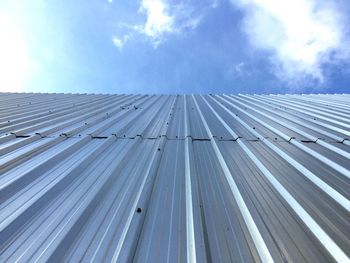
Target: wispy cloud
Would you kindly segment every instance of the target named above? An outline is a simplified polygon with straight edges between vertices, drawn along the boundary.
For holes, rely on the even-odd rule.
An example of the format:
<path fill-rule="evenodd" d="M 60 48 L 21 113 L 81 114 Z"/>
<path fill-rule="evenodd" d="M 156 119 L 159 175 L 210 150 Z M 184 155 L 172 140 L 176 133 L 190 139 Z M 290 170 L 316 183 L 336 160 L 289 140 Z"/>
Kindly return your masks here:
<path fill-rule="evenodd" d="M 274 66 L 274 73 L 282 80 L 292 85 L 302 79 L 306 79 L 314 83 L 322 84 L 326 81 L 323 66 L 328 63 L 336 63 L 341 62 L 349 57 L 350 42 L 346 35 L 345 27 L 342 12 L 336 1 L 298 0 L 291 1 L 271 0 L 231 0 L 232 4 L 243 11 L 244 17 L 242 28 L 254 48 L 263 51 L 267 51 Z"/>
<path fill-rule="evenodd" d="M 113 37 L 112 40 L 115 46 L 120 50 L 123 48 L 124 43 L 123 39 L 117 37 Z"/>
<path fill-rule="evenodd" d="M 221 0 L 211 0 L 211 7 L 213 8 L 217 8 L 219 5 Z"/>
<path fill-rule="evenodd" d="M 140 7 L 139 12 L 141 13 L 145 13 L 147 18 L 145 24 L 139 26 L 139 30 L 147 36 L 153 39 L 157 40 L 164 34 L 173 32 L 175 29 L 174 21 L 175 17 L 169 13 L 169 8 L 167 4 L 162 0 L 143 0 Z"/>
<path fill-rule="evenodd" d="M 244 74 L 246 72 L 245 67 L 246 69 L 246 64 L 243 62 L 241 62 L 235 65 L 234 66 L 233 68 L 235 73 L 240 76 Z"/>
<path fill-rule="evenodd" d="M 207 7 L 216 8 L 219 2 L 218 0 L 206 0 L 199 4 L 191 4 L 191 1 L 178 1 L 175 3 L 168 0 L 142 0 L 137 14 L 146 17 L 143 23 L 133 25 L 122 23 L 120 24 L 129 31 L 120 36 L 114 36 L 112 39 L 115 45 L 119 48 L 129 40 L 134 39 L 138 36 L 142 36 L 149 41 L 156 47 L 171 35 L 178 35 L 188 30 L 192 30 L 198 27 Z"/>

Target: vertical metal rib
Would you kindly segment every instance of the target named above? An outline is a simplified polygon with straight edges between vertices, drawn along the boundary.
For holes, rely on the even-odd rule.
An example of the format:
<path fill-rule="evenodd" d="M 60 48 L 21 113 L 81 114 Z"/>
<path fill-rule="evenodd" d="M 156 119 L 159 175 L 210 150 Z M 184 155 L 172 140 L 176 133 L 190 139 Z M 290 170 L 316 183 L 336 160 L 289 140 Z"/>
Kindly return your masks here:
<path fill-rule="evenodd" d="M 190 152 L 190 138 L 186 136 L 185 141 L 185 167 L 186 201 L 186 228 L 187 250 L 187 262 L 194 263 L 196 262 L 196 250 L 195 241 L 193 213 L 192 187 L 191 181 L 190 158 L 189 154 Z M 186 96 L 184 96 L 184 118 L 185 134 L 188 134 L 188 126 L 187 111 L 187 107 Z"/>
<path fill-rule="evenodd" d="M 238 188 L 221 153 L 213 136 L 209 127 L 202 113 L 194 96 L 192 95 L 194 102 L 207 132 L 210 137 L 210 141 L 213 148 L 223 171 L 228 183 L 230 187 L 235 200 L 236 200 L 238 206 L 243 217 L 249 232 L 253 240 L 255 246 L 258 252 L 260 259 L 264 262 L 274 262 L 270 253 L 260 233 L 258 228 L 255 223 L 251 214 L 250 213 L 248 208 Z"/>
<path fill-rule="evenodd" d="M 263 174 L 280 194 L 292 208 L 314 235 L 327 250 L 337 262 L 349 262 L 350 259 L 347 256 L 339 247 L 329 236 L 317 223 L 307 212 L 295 199 L 279 182 L 271 173 L 248 148 L 243 140 L 237 139 L 238 143 L 244 151 L 254 163 Z M 205 99 L 204 99 L 209 107 L 222 123 L 224 121 L 215 111 L 208 103 Z"/>

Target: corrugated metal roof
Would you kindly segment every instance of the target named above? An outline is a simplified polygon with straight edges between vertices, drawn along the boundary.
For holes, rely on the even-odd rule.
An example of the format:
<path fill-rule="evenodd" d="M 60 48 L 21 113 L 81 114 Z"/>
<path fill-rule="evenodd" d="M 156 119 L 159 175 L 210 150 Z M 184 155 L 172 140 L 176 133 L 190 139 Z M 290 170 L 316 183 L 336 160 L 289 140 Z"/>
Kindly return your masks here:
<path fill-rule="evenodd" d="M 350 262 L 350 95 L 189 95 L 183 96 L 149 95 L 58 94 L 1 93 L 0 101 L 0 262 L 7 262 L 80 261 L 99 262 L 273 262 Z"/>

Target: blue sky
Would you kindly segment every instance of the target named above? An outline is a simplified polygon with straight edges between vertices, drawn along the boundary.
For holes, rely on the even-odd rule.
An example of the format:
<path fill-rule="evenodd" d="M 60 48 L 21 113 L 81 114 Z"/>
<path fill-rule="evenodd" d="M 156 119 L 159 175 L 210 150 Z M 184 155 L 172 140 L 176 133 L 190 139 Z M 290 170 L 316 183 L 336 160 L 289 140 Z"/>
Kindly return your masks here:
<path fill-rule="evenodd" d="M 75 1 L 29 0 L 1 0 L 0 8 L 0 91 L 99 93 L 160 93 L 164 94 L 189 93 L 336 93 L 350 92 L 350 67 L 349 2 L 340 0 L 284 0 L 104 0 Z"/>

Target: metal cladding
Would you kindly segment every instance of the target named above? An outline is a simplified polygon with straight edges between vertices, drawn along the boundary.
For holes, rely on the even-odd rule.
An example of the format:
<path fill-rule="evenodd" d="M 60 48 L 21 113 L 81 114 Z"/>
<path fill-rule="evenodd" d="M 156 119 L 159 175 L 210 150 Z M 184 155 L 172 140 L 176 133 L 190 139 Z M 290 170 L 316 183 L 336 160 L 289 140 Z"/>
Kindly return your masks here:
<path fill-rule="evenodd" d="M 350 95 L 133 95 L 0 93 L 0 262 L 278 262 L 350 262 Z"/>

